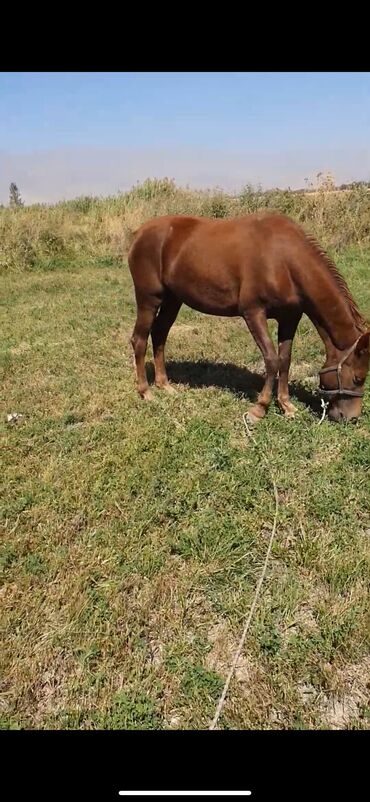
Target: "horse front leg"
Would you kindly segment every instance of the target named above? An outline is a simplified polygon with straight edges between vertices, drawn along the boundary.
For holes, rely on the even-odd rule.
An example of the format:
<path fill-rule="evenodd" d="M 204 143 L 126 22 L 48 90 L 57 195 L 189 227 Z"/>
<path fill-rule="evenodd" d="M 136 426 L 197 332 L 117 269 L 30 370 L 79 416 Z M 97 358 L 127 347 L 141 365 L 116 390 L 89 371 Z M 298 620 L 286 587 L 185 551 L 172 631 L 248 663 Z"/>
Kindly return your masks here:
<path fill-rule="evenodd" d="M 274 383 L 279 367 L 279 359 L 268 331 L 267 320 L 265 310 L 260 309 L 246 311 L 243 316 L 254 339 L 261 351 L 265 362 L 266 374 L 265 383 L 257 399 L 257 403 L 252 406 L 248 412 L 248 417 L 251 423 L 255 423 L 262 419 L 265 415 L 272 398 Z"/>
<path fill-rule="evenodd" d="M 278 401 L 280 408 L 286 417 L 294 417 L 296 410 L 295 406 L 290 402 L 288 380 L 291 361 L 292 346 L 294 337 L 301 318 L 301 312 L 292 315 L 283 321 L 279 321 L 278 326 L 279 360 L 278 397 Z"/>

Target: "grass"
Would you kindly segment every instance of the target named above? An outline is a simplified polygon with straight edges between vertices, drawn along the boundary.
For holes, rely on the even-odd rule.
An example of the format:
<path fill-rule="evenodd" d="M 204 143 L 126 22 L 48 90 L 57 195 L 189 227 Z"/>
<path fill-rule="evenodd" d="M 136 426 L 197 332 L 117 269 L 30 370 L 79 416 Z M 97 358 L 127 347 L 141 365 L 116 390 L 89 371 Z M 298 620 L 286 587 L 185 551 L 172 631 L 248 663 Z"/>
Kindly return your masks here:
<path fill-rule="evenodd" d="M 192 214 L 215 217 L 233 217 L 269 208 L 289 215 L 318 237 L 322 245 L 335 252 L 354 245 L 362 249 L 370 247 L 370 188 L 360 184 L 347 191 L 335 192 L 330 177 L 319 175 L 315 192 L 294 192 L 276 189 L 265 192 L 247 185 L 238 196 L 231 196 L 221 191 L 196 191 L 178 188 L 172 180 L 148 180 L 127 192 L 108 198 L 83 197 L 49 206 L 39 204 L 21 208 L 0 208 L 0 272 L 7 272 L 76 270 L 80 267 L 97 266 L 106 267 L 118 265 L 126 253 L 132 232 L 150 217 L 161 214 Z"/>
<path fill-rule="evenodd" d="M 156 390 L 153 404 L 145 404 L 136 394 L 129 337 L 135 318 L 134 296 L 128 269 L 97 255 L 96 259 L 34 270 L 5 272 L 1 287 L 1 327 L 2 409 L 1 604 L 2 624 L 0 720 L 1 728 L 205 728 L 211 720 L 261 569 L 275 511 L 272 489 L 258 450 L 245 439 L 241 417 L 260 385 L 261 357 L 241 321 L 202 316 L 183 307 L 168 340 L 169 374 L 180 390 L 175 398 Z M 220 722 L 223 728 L 369 728 L 369 678 L 370 394 L 365 395 L 363 414 L 357 427 L 319 422 L 309 403 L 323 359 L 321 342 L 308 320 L 303 320 L 296 337 L 291 378 L 293 397 L 300 410 L 295 421 L 286 421 L 274 406 L 255 432 L 259 447 L 269 452 L 280 494 L 279 528 L 263 593 Z M 364 313 L 370 316 L 369 249 L 342 251 L 339 262 Z M 12 426 L 4 421 L 11 411 L 25 416 Z"/>

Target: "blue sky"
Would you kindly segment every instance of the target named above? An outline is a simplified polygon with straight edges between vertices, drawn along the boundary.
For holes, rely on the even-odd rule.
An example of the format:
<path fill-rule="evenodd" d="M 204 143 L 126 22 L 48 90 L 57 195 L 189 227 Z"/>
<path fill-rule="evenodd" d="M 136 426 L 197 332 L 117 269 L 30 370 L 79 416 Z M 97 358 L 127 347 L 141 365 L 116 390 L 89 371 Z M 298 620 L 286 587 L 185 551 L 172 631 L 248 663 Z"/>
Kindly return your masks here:
<path fill-rule="evenodd" d="M 169 175 L 182 184 L 220 186 L 233 191 L 249 181 L 267 186 L 302 186 L 306 177 L 312 178 L 318 171 L 332 171 L 337 180 L 370 179 L 370 73 L 0 73 L 0 200 L 7 200 L 9 180 L 15 180 L 27 201 L 48 200 L 88 193 L 103 194 L 124 189 L 147 176 Z"/>

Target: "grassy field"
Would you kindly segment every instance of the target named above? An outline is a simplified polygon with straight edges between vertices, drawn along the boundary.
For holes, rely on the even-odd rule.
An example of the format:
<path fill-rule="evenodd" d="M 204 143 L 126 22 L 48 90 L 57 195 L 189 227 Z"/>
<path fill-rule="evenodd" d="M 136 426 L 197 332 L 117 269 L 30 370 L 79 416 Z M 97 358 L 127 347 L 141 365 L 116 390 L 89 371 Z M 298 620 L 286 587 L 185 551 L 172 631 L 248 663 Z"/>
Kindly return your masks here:
<path fill-rule="evenodd" d="M 262 360 L 242 321 L 206 317 L 183 308 L 169 338 L 167 352 L 170 379 L 179 386 L 176 397 L 156 390 L 153 404 L 145 404 L 136 394 L 129 340 L 135 317 L 134 297 L 127 265 L 107 259 L 72 260 L 68 269 L 54 262 L 40 270 L 10 270 L 1 277 L 2 455 L 1 562 L 2 570 L 1 603 L 2 627 L 0 718 L 2 728 L 207 728 L 212 717 L 261 569 L 273 521 L 274 501 L 270 480 L 254 445 L 245 439 L 241 417 L 261 385 Z M 280 497 L 279 527 L 263 593 L 219 725 L 225 728 L 369 728 L 369 684 L 370 392 L 366 396 L 359 425 L 318 424 L 318 409 L 312 393 L 323 358 L 322 344 L 308 320 L 303 320 L 296 337 L 291 378 L 293 399 L 300 411 L 293 421 L 285 420 L 274 406 L 255 432 L 259 447 L 269 453 Z M 370 318 L 370 250 L 343 250 L 338 261 L 364 313 Z M 22 413 L 19 423 L 6 424 L 6 413 Z"/>

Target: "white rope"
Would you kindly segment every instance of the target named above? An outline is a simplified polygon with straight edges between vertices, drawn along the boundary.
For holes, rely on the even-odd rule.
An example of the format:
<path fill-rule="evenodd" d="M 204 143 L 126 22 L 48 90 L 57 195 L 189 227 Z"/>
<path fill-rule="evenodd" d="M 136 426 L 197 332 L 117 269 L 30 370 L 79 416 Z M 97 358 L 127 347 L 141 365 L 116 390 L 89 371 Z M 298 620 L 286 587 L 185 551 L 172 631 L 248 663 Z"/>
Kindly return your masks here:
<path fill-rule="evenodd" d="M 275 500 L 275 512 L 273 525 L 269 542 L 261 574 L 257 584 L 253 600 L 238 646 L 234 659 L 231 666 L 220 697 L 214 717 L 210 726 L 209 731 L 215 729 L 222 711 L 230 684 L 238 663 L 246 638 L 253 615 L 255 610 L 267 569 L 273 542 L 276 532 L 279 507 L 279 501 L 277 487 L 273 476 L 271 470 L 269 462 L 265 454 L 261 451 L 261 456 L 269 472 L 273 488 Z M 244 413 L 243 417 L 243 421 L 247 435 L 258 448 L 258 444 L 253 435 L 247 421 L 248 413 Z M 323 410 L 321 418 L 318 425 L 322 423 L 325 418 L 327 409 L 329 402 L 325 402 L 322 397 L 321 404 Z"/>
<path fill-rule="evenodd" d="M 273 542 L 276 532 L 279 507 L 279 501 L 277 487 L 270 468 L 269 462 L 264 453 L 261 451 L 261 456 L 267 467 L 269 472 L 273 487 L 275 502 L 275 512 L 273 525 L 263 566 L 256 588 L 254 596 L 239 643 L 234 659 L 231 666 L 211 724 L 209 730 L 215 729 L 222 711 L 231 680 L 236 669 L 246 638 L 249 628 L 257 603 L 266 573 Z M 257 442 L 253 436 L 247 421 L 247 413 L 243 414 L 243 422 L 248 436 L 258 448 Z"/>
<path fill-rule="evenodd" d="M 318 425 L 320 425 L 323 421 L 325 418 L 328 405 L 329 407 L 329 402 L 325 402 L 323 398 L 321 398 L 321 406 L 323 410 L 321 418 Z"/>

